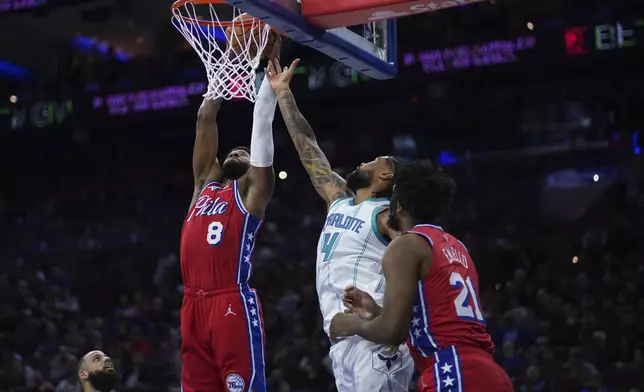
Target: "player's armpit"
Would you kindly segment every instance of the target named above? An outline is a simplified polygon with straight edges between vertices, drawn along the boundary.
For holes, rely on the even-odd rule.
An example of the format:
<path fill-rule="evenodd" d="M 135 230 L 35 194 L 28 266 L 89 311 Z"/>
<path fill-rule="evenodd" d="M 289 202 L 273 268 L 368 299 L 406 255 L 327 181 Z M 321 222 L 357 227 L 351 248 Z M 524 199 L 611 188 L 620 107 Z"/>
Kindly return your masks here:
<path fill-rule="evenodd" d="M 218 129 L 216 121 L 222 102 L 221 98 L 216 100 L 204 100 L 198 112 L 197 118 L 195 142 L 193 152 L 193 170 L 195 190 L 201 189 L 206 182 L 221 180 L 221 169 L 217 159 L 218 147 Z"/>
<path fill-rule="evenodd" d="M 346 181 L 337 174 L 332 171 L 331 166 L 318 144 L 316 137 L 310 125 L 299 110 L 292 94 L 290 90 L 286 89 L 278 92 L 278 103 L 289 133 L 297 151 L 301 161 L 311 180 L 316 190 L 325 201 L 329 204 L 338 199 L 350 195 L 350 193 L 346 188 Z"/>
<path fill-rule="evenodd" d="M 383 257 L 383 270 L 385 278 L 385 294 L 381 315 L 370 322 L 360 324 L 360 330 L 355 332 L 371 341 L 382 344 L 398 345 L 403 343 L 407 338 L 413 310 L 414 301 L 417 291 L 417 281 L 422 278 L 421 271 L 423 264 L 429 256 L 426 250 L 427 246 L 419 236 L 404 235 L 395 239 L 388 247 Z"/>

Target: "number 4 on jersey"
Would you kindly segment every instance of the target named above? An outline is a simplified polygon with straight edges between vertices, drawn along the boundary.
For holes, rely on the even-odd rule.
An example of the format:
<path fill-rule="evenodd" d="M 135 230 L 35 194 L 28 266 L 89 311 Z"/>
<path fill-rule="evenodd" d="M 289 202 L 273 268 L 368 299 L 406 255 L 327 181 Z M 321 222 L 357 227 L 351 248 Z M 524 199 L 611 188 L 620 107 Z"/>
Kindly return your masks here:
<path fill-rule="evenodd" d="M 320 253 L 324 254 L 323 262 L 327 262 L 331 260 L 331 257 L 339 236 L 338 232 L 332 234 L 330 233 L 325 233 L 323 237 L 323 241 Z"/>
<path fill-rule="evenodd" d="M 485 323 L 480 307 L 478 298 L 470 277 L 463 279 L 462 275 L 457 272 L 452 272 L 450 276 L 450 285 L 455 289 L 460 289 L 460 291 L 454 302 L 457 316 L 464 319 Z M 472 302 L 473 306 L 469 304 Z"/>

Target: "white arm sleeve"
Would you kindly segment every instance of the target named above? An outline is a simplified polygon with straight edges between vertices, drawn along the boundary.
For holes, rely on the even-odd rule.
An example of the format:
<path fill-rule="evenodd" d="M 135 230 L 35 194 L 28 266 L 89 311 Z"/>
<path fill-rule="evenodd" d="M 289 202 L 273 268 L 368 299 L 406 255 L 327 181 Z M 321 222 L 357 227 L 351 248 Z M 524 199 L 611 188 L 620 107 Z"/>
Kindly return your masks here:
<path fill-rule="evenodd" d="M 268 78 L 264 77 L 258 93 L 258 97 L 254 107 L 253 122 L 250 149 L 250 165 L 257 167 L 269 167 L 273 165 L 274 153 L 273 131 L 272 126 L 275 114 L 277 102 L 277 96 L 270 86 Z"/>

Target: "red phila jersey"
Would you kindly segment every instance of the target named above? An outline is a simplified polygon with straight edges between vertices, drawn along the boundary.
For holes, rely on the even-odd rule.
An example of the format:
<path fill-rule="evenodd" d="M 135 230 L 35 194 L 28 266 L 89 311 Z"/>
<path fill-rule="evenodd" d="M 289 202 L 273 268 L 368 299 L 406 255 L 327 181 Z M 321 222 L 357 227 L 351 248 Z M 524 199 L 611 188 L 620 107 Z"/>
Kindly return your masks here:
<path fill-rule="evenodd" d="M 486 331 L 486 325 L 481 308 L 478 289 L 478 275 L 474 264 L 465 246 L 458 240 L 438 226 L 428 225 L 418 225 L 407 232 L 422 236 L 432 247 L 433 263 L 427 275 L 418 282 L 418 291 L 413 310 L 413 315 L 408 343 L 418 367 L 423 369 L 426 358 L 431 358 L 438 349 L 454 345 L 476 347 L 491 353 L 495 347 Z"/>
<path fill-rule="evenodd" d="M 206 185 L 201 192 L 195 204 L 190 210 L 184 222 L 181 237 L 180 253 L 182 276 L 185 287 L 205 290 L 235 286 L 239 284 L 247 283 L 251 275 L 251 254 L 253 250 L 257 233 L 263 221 L 249 214 L 242 202 L 238 189 L 238 182 L 235 181 L 226 186 L 213 182 Z"/>

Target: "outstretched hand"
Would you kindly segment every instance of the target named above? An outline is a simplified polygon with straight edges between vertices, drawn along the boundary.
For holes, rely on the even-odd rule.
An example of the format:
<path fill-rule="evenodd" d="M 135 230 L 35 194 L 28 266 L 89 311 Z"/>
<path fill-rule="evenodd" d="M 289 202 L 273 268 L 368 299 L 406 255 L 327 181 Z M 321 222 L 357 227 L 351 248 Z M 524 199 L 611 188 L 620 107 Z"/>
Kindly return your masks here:
<path fill-rule="evenodd" d="M 265 70 L 265 74 L 269 81 L 272 89 L 276 92 L 289 89 L 290 84 L 296 68 L 300 60 L 298 59 L 294 60 L 290 66 L 291 67 L 281 67 L 279 59 L 275 58 L 269 60 L 268 66 Z"/>
<path fill-rule="evenodd" d="M 379 315 L 381 311 L 381 308 L 369 294 L 353 286 L 348 286 L 345 290 L 344 294 L 342 298 L 343 304 L 346 308 L 345 313 L 355 313 L 361 318 L 369 320 L 373 319 Z"/>

